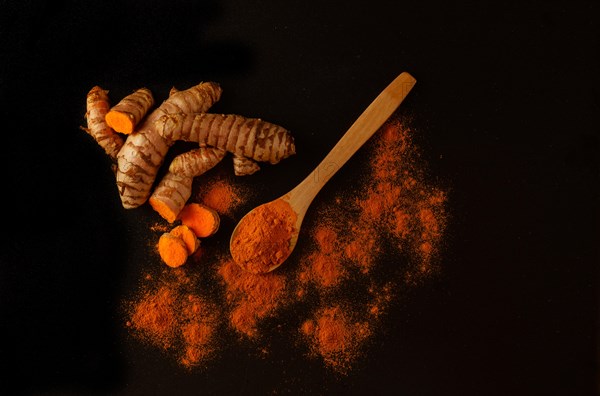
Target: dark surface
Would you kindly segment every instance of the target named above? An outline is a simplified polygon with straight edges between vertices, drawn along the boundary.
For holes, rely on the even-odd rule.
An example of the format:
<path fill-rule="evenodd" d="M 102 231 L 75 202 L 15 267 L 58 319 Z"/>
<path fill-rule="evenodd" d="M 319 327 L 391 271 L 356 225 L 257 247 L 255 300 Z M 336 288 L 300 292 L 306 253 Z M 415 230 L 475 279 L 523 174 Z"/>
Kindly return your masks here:
<path fill-rule="evenodd" d="M 598 113 L 598 7 L 595 2 L 464 5 L 373 0 L 366 2 L 277 1 L 169 2 L 0 1 L 0 99 L 4 236 L 0 251 L 1 394 L 268 394 L 531 395 L 597 395 L 598 243 Z M 449 208 L 452 215 L 440 278 L 416 291 L 392 316 L 365 363 L 347 378 L 335 379 L 319 366 L 287 355 L 285 347 L 275 351 L 273 359 L 261 360 L 232 350 L 206 370 L 189 375 L 159 353 L 133 346 L 116 317 L 120 300 L 137 276 L 133 259 L 143 257 L 146 246 L 135 246 L 145 228 L 138 224 L 150 212 L 125 213 L 118 200 L 107 161 L 97 146 L 77 128 L 83 123 L 85 93 L 98 83 L 117 98 L 142 85 L 164 98 L 172 84 L 181 88 L 203 81 L 219 81 L 225 92 L 214 110 L 258 117 L 284 125 L 295 133 L 301 157 L 264 173 L 275 180 L 273 196 L 285 191 L 307 174 L 383 87 L 402 71 L 410 71 L 419 81 L 401 109 L 414 115 L 420 145 L 435 177 L 451 188 Z M 342 173 L 332 181 L 333 186 L 352 175 Z"/>

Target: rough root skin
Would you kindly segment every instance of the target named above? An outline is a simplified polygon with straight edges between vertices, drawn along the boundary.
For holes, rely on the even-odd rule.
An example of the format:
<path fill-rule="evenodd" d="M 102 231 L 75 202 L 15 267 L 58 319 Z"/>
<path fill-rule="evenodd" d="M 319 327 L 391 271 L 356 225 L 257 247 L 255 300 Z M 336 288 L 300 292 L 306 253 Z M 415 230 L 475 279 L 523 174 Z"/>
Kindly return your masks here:
<path fill-rule="evenodd" d="M 207 111 L 220 98 L 221 88 L 217 83 L 205 82 L 183 91 L 175 92 L 150 114 L 146 118 L 134 133 L 130 134 L 117 156 L 118 165 L 116 173 L 117 185 L 123 206 L 127 208 L 135 208 L 143 204 L 150 195 L 150 191 L 160 167 L 169 148 L 175 141 L 164 138 L 155 130 L 155 120 L 173 113 L 194 113 Z"/>
<path fill-rule="evenodd" d="M 233 160 L 234 174 L 237 176 L 243 176 L 250 175 L 260 170 L 260 166 L 254 161 L 245 157 L 234 155 Z"/>
<path fill-rule="evenodd" d="M 227 115 L 206 113 L 194 114 L 180 112 L 161 116 L 155 122 L 157 132 L 170 141 L 180 140 L 196 142 L 202 146 L 206 145 L 220 148 L 240 157 L 244 157 L 260 162 L 268 162 L 274 165 L 281 160 L 295 154 L 295 147 L 292 135 L 283 127 L 255 118 L 247 118 L 237 115 Z"/>
<path fill-rule="evenodd" d="M 175 157 L 171 163 L 168 171 L 158 184 L 149 200 L 150 205 L 168 222 L 173 223 L 190 197 L 192 190 L 193 178 L 207 171 L 212 168 L 224 158 L 225 151 L 210 147 L 202 147 L 179 155 Z"/>
<path fill-rule="evenodd" d="M 187 176 L 195 177 L 200 175 L 212 168 L 224 158 L 226 152 L 220 149 L 212 147 L 200 147 L 200 148 L 188 151 L 177 156 L 173 159 L 169 167 L 169 172 Z"/>
<path fill-rule="evenodd" d="M 188 176 L 184 176 L 168 172 L 161 180 L 152 196 L 150 197 L 149 202 L 153 209 L 166 220 L 170 223 L 174 222 L 182 208 L 190 197 L 192 188 L 193 178 Z"/>
<path fill-rule="evenodd" d="M 109 110 L 110 106 L 107 91 L 98 86 L 94 86 L 88 93 L 86 99 L 86 112 L 85 117 L 87 121 L 87 128 L 80 127 L 85 131 L 101 146 L 114 163 L 117 161 L 117 155 L 124 143 L 122 137 L 113 130 L 105 121 L 105 117 Z"/>
<path fill-rule="evenodd" d="M 112 127 L 115 131 L 126 134 L 130 134 L 139 123 L 154 104 L 154 100 L 151 92 L 146 88 L 141 88 L 133 93 L 125 97 L 106 114 L 106 121 L 108 125 Z"/>
<path fill-rule="evenodd" d="M 258 162 L 267 162 L 274 164 L 296 153 L 294 141 L 290 133 L 280 126 L 254 118 L 247 118 L 237 115 L 210 114 L 205 112 L 220 99 L 222 91 L 219 85 L 213 82 L 204 82 L 183 91 L 172 88 L 167 99 L 162 102 L 158 108 L 146 115 L 155 103 L 151 93 L 147 88 L 142 88 L 127 96 L 111 109 L 106 91 L 96 86 L 88 93 L 86 118 L 89 128 L 82 128 L 92 136 L 113 160 L 118 191 L 124 208 L 128 209 L 137 208 L 149 199 L 151 206 L 164 218 L 170 222 L 174 222 L 190 197 L 193 179 L 216 165 L 229 152 L 233 154 L 234 173 L 239 176 L 253 174 L 260 169 Z M 178 140 L 197 142 L 200 148 L 175 157 L 165 175 L 151 195 L 151 190 L 155 183 L 155 179 L 169 149 Z M 128 134 L 126 141 L 115 131 Z"/>

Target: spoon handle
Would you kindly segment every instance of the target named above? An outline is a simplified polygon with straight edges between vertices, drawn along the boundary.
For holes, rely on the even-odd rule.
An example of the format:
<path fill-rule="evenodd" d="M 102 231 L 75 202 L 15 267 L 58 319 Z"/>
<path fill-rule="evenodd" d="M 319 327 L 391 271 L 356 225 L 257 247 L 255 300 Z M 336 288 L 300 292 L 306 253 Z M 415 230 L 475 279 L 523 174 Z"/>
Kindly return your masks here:
<path fill-rule="evenodd" d="M 295 208 L 299 215 L 303 216 L 311 202 L 320 190 L 330 179 L 383 124 L 399 106 L 417 81 L 408 72 L 403 72 L 390 83 L 375 99 L 352 125 L 333 148 L 315 169 L 297 186 L 289 193 L 288 200 Z"/>

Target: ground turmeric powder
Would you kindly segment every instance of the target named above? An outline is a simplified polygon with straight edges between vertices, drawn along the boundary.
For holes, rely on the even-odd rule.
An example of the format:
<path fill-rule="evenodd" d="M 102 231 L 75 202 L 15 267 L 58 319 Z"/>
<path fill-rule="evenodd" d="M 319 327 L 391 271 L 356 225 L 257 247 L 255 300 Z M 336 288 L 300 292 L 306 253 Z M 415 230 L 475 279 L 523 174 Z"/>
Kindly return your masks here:
<path fill-rule="evenodd" d="M 286 303 L 286 276 L 273 272 L 265 274 L 253 274 L 243 270 L 235 263 L 230 258 L 220 260 L 218 270 L 226 289 L 226 297 L 231 307 L 229 318 L 230 326 L 242 335 L 255 339 L 258 335 L 258 323 L 261 319 L 274 314 L 277 309 Z"/>
<path fill-rule="evenodd" d="M 314 228 L 312 238 L 316 242 L 316 246 L 311 253 L 303 257 L 301 264 L 301 272 L 298 277 L 302 285 L 311 282 L 321 287 L 328 288 L 336 286 L 342 282 L 348 274 L 348 272 L 343 262 L 343 251 L 341 248 L 343 245 L 340 235 L 341 231 L 336 229 L 333 225 L 323 223 Z"/>
<path fill-rule="evenodd" d="M 209 180 L 205 182 L 197 195 L 197 201 L 201 202 L 205 205 L 215 210 L 221 215 L 232 217 L 234 216 L 234 212 L 250 198 L 254 195 L 253 190 L 247 187 L 231 181 L 229 177 L 220 177 L 215 180 Z"/>
<path fill-rule="evenodd" d="M 121 133 L 128 134 L 132 133 L 138 124 L 154 104 L 154 100 L 151 91 L 146 88 L 141 88 L 122 99 L 118 104 L 111 108 L 105 117 L 106 123 L 116 131 Z"/>
<path fill-rule="evenodd" d="M 258 207 L 247 214 L 240 222 L 232 238 L 231 245 L 231 253 L 234 261 L 244 269 L 255 274 L 268 272 L 288 257 L 290 253 L 290 241 L 295 231 L 294 228 L 297 216 L 289 204 L 280 198 L 267 204 Z"/>
<path fill-rule="evenodd" d="M 309 340 L 314 354 L 321 357 L 326 364 L 338 372 L 343 374 L 349 370 L 353 362 L 360 354 L 364 340 L 370 335 L 371 330 L 368 322 L 362 322 L 356 321 L 341 307 L 336 305 L 322 308 L 316 312 L 314 318 L 306 320 L 300 327 L 302 334 Z"/>
<path fill-rule="evenodd" d="M 145 285 L 135 297 L 123 306 L 127 327 L 136 338 L 149 343 L 170 354 L 175 355 L 178 361 L 184 368 L 191 369 L 207 362 L 218 351 L 217 335 L 220 324 L 218 310 L 212 301 L 199 293 L 198 278 L 189 274 L 180 268 L 161 272 L 157 275 L 147 274 L 144 278 Z"/>
<path fill-rule="evenodd" d="M 422 161 L 410 138 L 412 133 L 403 120 L 387 123 L 367 149 L 363 177 L 335 199 L 318 202 L 314 210 L 319 215 L 307 219 L 306 229 L 311 237 L 306 240 L 314 246 L 299 246 L 298 263 L 267 274 L 254 274 L 244 270 L 228 257 L 217 255 L 209 265 L 168 269 L 168 274 L 175 276 L 180 271 L 200 269 L 206 285 L 215 280 L 222 281 L 223 293 L 209 293 L 202 300 L 209 309 L 200 311 L 195 321 L 203 323 L 190 325 L 183 319 L 190 310 L 178 304 L 189 305 L 186 298 L 179 300 L 175 294 L 165 293 L 151 303 L 143 306 L 145 314 L 131 320 L 130 331 L 137 332 L 143 328 L 139 323 L 152 330 L 152 340 L 164 340 L 181 364 L 186 365 L 196 361 L 205 362 L 204 354 L 224 340 L 214 336 L 218 319 L 226 319 L 229 328 L 256 347 L 263 356 L 270 338 L 266 331 L 274 329 L 282 334 L 299 338 L 291 340 L 290 346 L 305 346 L 309 357 L 317 358 L 336 374 L 348 374 L 384 324 L 391 307 L 405 294 L 435 273 L 447 221 L 446 192 L 426 180 Z M 220 213 L 226 213 L 238 197 L 227 197 L 234 192 L 232 184 L 220 182 L 204 184 L 194 199 L 209 206 L 221 204 Z M 293 310 L 300 316 L 298 321 L 289 321 L 275 314 L 287 312 L 297 302 L 305 309 Z M 183 277 L 177 280 L 178 287 L 194 289 L 194 294 L 205 289 Z M 248 230 L 246 247 L 251 246 L 259 231 Z M 249 258 L 257 255 L 258 244 L 245 252 Z M 160 289 L 166 283 L 162 277 L 154 281 Z M 207 319 L 210 312 L 216 315 L 215 322 Z M 274 253 L 273 245 L 264 250 Z"/>

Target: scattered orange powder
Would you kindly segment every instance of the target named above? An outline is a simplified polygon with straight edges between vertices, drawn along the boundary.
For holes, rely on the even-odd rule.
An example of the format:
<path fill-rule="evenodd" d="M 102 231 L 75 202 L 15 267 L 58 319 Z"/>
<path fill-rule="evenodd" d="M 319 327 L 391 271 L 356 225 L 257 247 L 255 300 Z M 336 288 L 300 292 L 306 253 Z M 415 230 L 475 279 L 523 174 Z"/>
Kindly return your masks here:
<path fill-rule="evenodd" d="M 324 287 L 331 287 L 339 284 L 342 280 L 345 273 L 344 267 L 342 266 L 340 254 L 332 254 L 314 253 L 307 258 L 307 260 L 310 264 L 310 268 L 312 279 L 320 285 Z"/>
<path fill-rule="evenodd" d="M 216 309 L 214 305 L 208 303 L 197 295 L 189 294 L 182 308 L 182 319 L 181 335 L 185 350 L 184 354 L 180 359 L 181 363 L 187 366 L 192 366 L 199 363 L 211 355 L 214 351 L 213 339 L 215 331 L 215 315 Z"/>
<path fill-rule="evenodd" d="M 160 348 L 167 349 L 171 347 L 175 338 L 176 324 L 176 315 L 174 307 L 175 303 L 177 297 L 175 291 L 168 287 L 164 286 L 157 290 L 146 292 L 134 306 L 129 324 L 136 330 L 138 330 L 143 338 Z"/>
<path fill-rule="evenodd" d="M 168 232 L 171 227 L 172 226 L 160 223 L 156 223 L 150 226 L 150 230 L 155 232 L 159 232 L 163 233 L 164 232 Z"/>
<path fill-rule="evenodd" d="M 358 267 L 362 273 L 366 274 L 373 266 L 378 258 L 381 250 L 378 244 L 380 237 L 378 230 L 372 223 L 359 220 L 346 237 L 347 241 L 344 248 L 344 255 L 350 262 Z"/>
<path fill-rule="evenodd" d="M 359 210 L 359 222 L 372 223 L 380 230 L 377 237 L 390 236 L 394 239 L 398 249 L 405 252 L 405 246 L 411 246 L 416 255 L 413 259 L 418 270 L 423 273 L 430 271 L 433 258 L 441 240 L 447 216 L 445 210 L 446 194 L 442 190 L 432 187 L 424 180 L 422 164 L 419 160 L 419 152 L 411 141 L 412 130 L 393 120 L 384 125 L 378 138 L 374 140 L 371 168 L 371 177 L 363 195 L 355 199 Z"/>
<path fill-rule="evenodd" d="M 277 273 L 253 274 L 243 270 L 231 260 L 224 260 L 219 263 L 218 272 L 225 284 L 227 299 L 231 306 L 231 311 L 229 319 L 231 326 L 238 332 L 252 339 L 258 335 L 257 328 L 258 321 L 274 314 L 277 308 L 286 303 L 287 299 L 285 293 L 286 277 Z"/>
<path fill-rule="evenodd" d="M 337 247 L 338 241 L 338 236 L 336 230 L 330 227 L 324 225 L 320 225 L 313 231 L 314 238 L 321 252 L 327 254 L 334 253 Z"/>
<path fill-rule="evenodd" d="M 320 224 L 312 231 L 312 237 L 316 244 L 316 248 L 308 255 L 302 258 L 302 271 L 297 275 L 301 283 L 314 282 L 317 286 L 328 288 L 338 285 L 344 278 L 346 272 L 342 262 L 342 253 L 338 236 L 338 231 L 332 226 L 325 224 Z"/>
<path fill-rule="evenodd" d="M 397 239 L 402 240 L 408 237 L 410 232 L 409 226 L 410 222 L 410 216 L 404 211 L 406 210 L 401 208 L 397 208 L 393 210 L 391 222 L 392 228 L 392 233 Z"/>
<path fill-rule="evenodd" d="M 394 292 L 396 288 L 395 282 L 389 281 L 381 285 L 377 285 L 371 286 L 368 290 L 370 297 L 371 295 L 370 302 L 367 307 L 368 313 L 375 319 L 379 319 L 387 309 L 394 296 Z"/>
<path fill-rule="evenodd" d="M 366 343 L 375 332 L 395 298 L 407 287 L 413 287 L 433 273 L 446 226 L 446 192 L 428 184 L 418 151 L 410 139 L 414 131 L 397 121 L 390 121 L 384 125 L 368 145 L 368 162 L 364 180 L 344 196 L 314 207 L 319 214 L 315 224 L 306 224 L 313 245 L 298 256 L 298 264 L 263 275 L 255 275 L 243 270 L 230 259 L 217 259 L 216 270 L 225 290 L 227 308 L 223 309 L 224 301 L 198 299 L 197 308 L 183 308 L 192 306 L 196 291 L 187 293 L 191 298 L 181 299 L 182 290 L 188 290 L 194 283 L 185 277 L 178 277 L 180 285 L 176 287 L 160 278 L 147 280 L 158 285 L 136 302 L 143 314 L 132 314 L 129 325 L 137 334 L 163 349 L 175 352 L 183 366 L 205 361 L 214 347 L 218 316 L 223 314 L 232 329 L 244 338 L 258 339 L 262 336 L 260 322 L 268 317 L 273 317 L 283 308 L 294 302 L 309 303 L 312 313 L 302 320 L 299 330 L 311 353 L 336 372 L 346 374 L 365 350 Z M 243 198 L 228 181 L 216 181 L 199 195 L 199 201 L 223 214 L 231 214 L 239 199 Z M 381 279 L 381 264 L 390 264 L 381 257 L 403 257 L 397 265 L 401 266 L 400 276 Z M 213 317 L 203 308 L 213 303 L 219 308 L 212 309 Z M 351 296 L 359 292 L 364 298 L 360 304 Z M 247 253 L 257 254 L 258 244 Z M 189 316 L 195 310 L 204 314 Z"/>
<path fill-rule="evenodd" d="M 303 256 L 297 278 L 299 285 L 297 296 L 302 299 L 307 293 L 303 286 L 312 280 L 316 294 L 329 297 L 316 299 L 327 302 L 318 308 L 315 316 L 303 322 L 300 329 L 312 352 L 321 357 L 328 366 L 338 372 L 346 372 L 350 367 L 362 344 L 368 338 L 387 310 L 398 288 L 408 285 L 416 285 L 418 279 L 423 279 L 432 273 L 435 254 L 441 242 L 447 216 L 445 210 L 446 195 L 443 191 L 429 186 L 424 177 L 423 167 L 418 151 L 411 141 L 411 130 L 398 122 L 390 121 L 378 132 L 370 146 L 369 169 L 363 184 L 358 186 L 350 199 L 338 198 L 335 206 L 327 208 L 328 216 L 320 216 L 312 232 L 317 248 Z M 366 306 L 349 303 L 331 306 L 329 290 L 332 285 L 343 287 L 349 272 L 356 273 L 368 285 Z M 379 260 L 384 254 L 397 256 L 401 253 L 406 257 L 404 279 L 391 279 L 382 284 L 372 273 L 371 269 L 379 264 Z"/>
<path fill-rule="evenodd" d="M 219 180 L 209 187 L 211 188 L 202 196 L 202 202 L 215 210 L 220 214 L 228 214 L 231 210 L 234 203 L 240 199 L 235 193 L 231 185 Z"/>
<path fill-rule="evenodd" d="M 181 269 L 175 269 L 162 274 L 156 280 L 151 276 L 146 276 L 146 281 L 154 281 L 138 298 L 128 303 L 128 318 L 127 324 L 132 330 L 135 337 L 158 347 L 167 352 L 174 353 L 184 367 L 190 368 L 206 361 L 215 351 L 215 333 L 218 322 L 217 311 L 215 305 L 194 293 L 197 286 L 196 282 L 185 274 Z"/>
<path fill-rule="evenodd" d="M 244 204 L 247 198 L 251 195 L 247 188 L 226 177 L 222 177 L 203 186 L 198 195 L 198 199 L 205 205 L 217 211 L 220 215 L 233 216 L 234 212 L 242 205 Z"/>
<path fill-rule="evenodd" d="M 313 318 L 306 321 L 301 325 L 301 332 L 306 338 L 310 340 L 310 345 L 314 354 L 321 357 L 326 364 L 337 371 L 343 373 L 349 370 L 353 361 L 359 356 L 364 342 L 371 333 L 369 322 L 362 322 L 354 321 L 348 313 L 348 309 L 344 309 L 339 306 L 327 306 L 317 311 Z"/>

